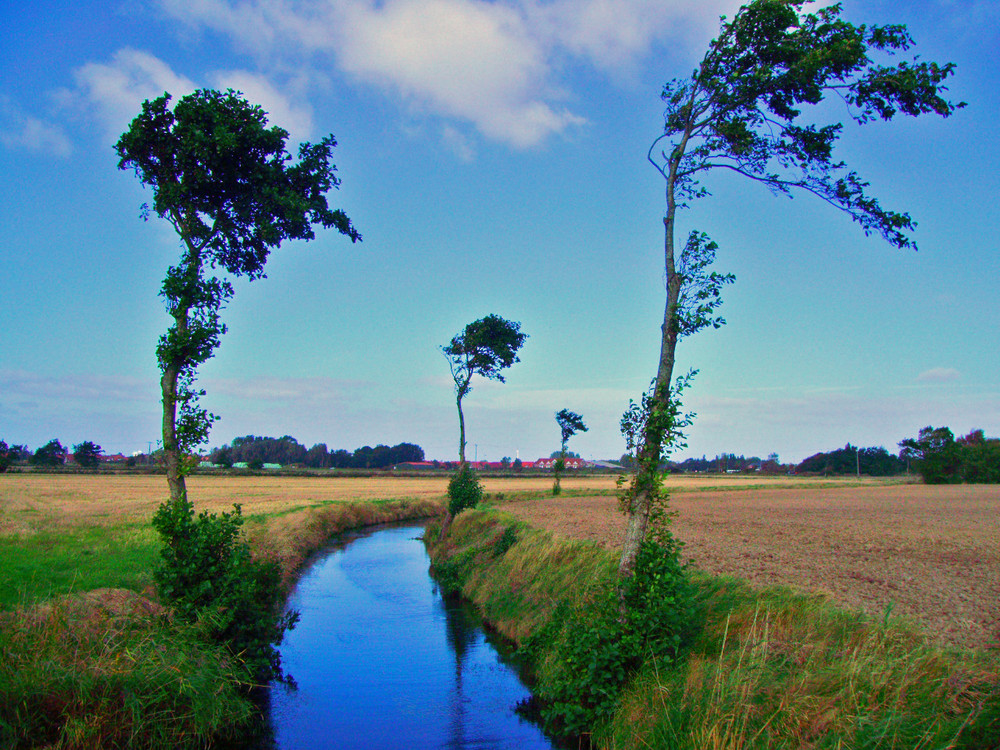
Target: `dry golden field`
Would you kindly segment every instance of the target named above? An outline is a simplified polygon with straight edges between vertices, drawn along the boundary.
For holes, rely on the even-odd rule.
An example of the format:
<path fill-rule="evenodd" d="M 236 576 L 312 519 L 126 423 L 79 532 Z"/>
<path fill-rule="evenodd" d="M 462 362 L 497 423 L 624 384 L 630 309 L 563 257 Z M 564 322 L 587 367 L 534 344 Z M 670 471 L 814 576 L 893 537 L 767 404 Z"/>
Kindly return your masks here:
<path fill-rule="evenodd" d="M 887 608 L 920 622 L 944 643 L 982 648 L 996 644 L 1000 633 L 1000 486 L 928 486 L 873 480 L 679 476 L 670 478 L 675 534 L 686 543 L 685 554 L 706 572 L 739 576 L 756 585 L 785 584 L 812 591 L 825 591 L 839 603 L 880 616 Z M 35 530 L 115 525 L 148 519 L 167 493 L 163 476 L 2 474 L 0 478 L 0 537 L 31 535 Z M 187 484 L 196 509 L 225 510 L 238 501 L 247 515 L 290 511 L 332 502 L 373 499 L 441 499 L 446 492 L 446 477 L 227 477 L 193 476 Z M 615 477 L 569 477 L 563 480 L 564 496 L 549 497 L 550 477 L 486 479 L 486 492 L 504 495 L 503 508 L 538 526 L 614 548 L 619 542 L 624 524 L 614 496 Z"/>
<path fill-rule="evenodd" d="M 0 473 L 0 534 L 26 532 L 40 524 L 58 527 L 84 524 L 109 525 L 149 518 L 167 494 L 165 477 L 145 475 L 80 475 Z M 234 502 L 240 502 L 246 515 L 283 511 L 336 501 L 412 498 L 426 499 L 443 497 L 446 492 L 448 477 L 364 477 L 196 476 L 188 478 L 189 495 L 197 509 L 217 511 L 229 509 Z M 702 491 L 706 488 L 725 488 L 785 486 L 791 484 L 785 477 L 763 478 L 725 477 L 703 478 L 671 477 L 670 486 L 678 491 Z M 516 478 L 488 478 L 484 481 L 486 493 L 510 495 L 547 491 L 553 481 L 548 477 L 520 477 Z M 567 495 L 589 492 L 610 493 L 615 491 L 615 476 L 570 477 L 563 478 L 563 487 Z M 835 483 L 855 484 L 854 480 L 835 480 Z"/>

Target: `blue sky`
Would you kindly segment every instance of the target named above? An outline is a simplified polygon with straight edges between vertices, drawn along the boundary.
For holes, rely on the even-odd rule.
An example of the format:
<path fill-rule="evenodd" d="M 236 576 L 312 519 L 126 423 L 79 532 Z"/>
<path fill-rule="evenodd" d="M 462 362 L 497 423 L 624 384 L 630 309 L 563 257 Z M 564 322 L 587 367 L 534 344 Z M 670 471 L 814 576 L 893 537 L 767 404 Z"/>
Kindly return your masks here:
<path fill-rule="evenodd" d="M 608 458 L 623 452 L 617 421 L 654 375 L 663 302 L 662 179 L 644 159 L 662 126 L 661 85 L 691 71 L 718 27 L 718 17 L 739 7 L 729 0 L 126 0 L 6 3 L 0 13 L 4 54 L 0 56 L 0 317 L 0 438 L 34 448 L 55 437 L 67 445 L 93 439 L 110 452 L 144 450 L 159 437 L 159 392 L 153 346 L 169 322 L 157 295 L 165 270 L 178 257 L 178 241 L 165 221 L 140 219 L 139 205 L 150 198 L 132 174 L 118 171 L 112 146 L 146 98 L 211 87 L 240 89 L 300 141 L 336 135 L 335 160 L 343 183 L 330 202 L 345 209 L 365 237 L 358 246 L 333 233 L 276 250 L 263 282 L 241 283 L 223 317 L 230 327 L 217 356 L 200 371 L 206 406 L 220 416 L 210 446 L 253 432 L 342 448 L 416 441 L 432 459 L 457 456 L 457 418 L 448 366 L 439 348 L 469 322 L 492 312 L 518 321 L 530 336 L 505 385 L 477 381 L 465 402 L 470 456 L 536 458 L 558 448 L 557 409 L 581 413 L 591 429 L 569 443 L 585 457 Z M 864 235 L 844 215 L 806 195 L 788 201 L 728 175 L 711 178 L 712 195 L 681 216 L 681 232 L 698 227 L 719 242 L 717 269 L 738 276 L 725 295 L 726 327 L 682 341 L 678 367 L 701 370 L 685 402 L 698 415 L 681 458 L 725 451 L 795 460 L 850 443 L 889 447 L 928 424 L 1000 434 L 1000 313 L 997 306 L 1000 162 L 997 134 L 1000 6 L 992 2 L 848 0 L 843 16 L 856 23 L 907 23 L 923 59 L 958 63 L 950 96 L 970 104 L 954 116 L 847 128 L 841 155 L 868 180 L 884 205 L 914 215 L 919 252 L 901 251 Z"/>

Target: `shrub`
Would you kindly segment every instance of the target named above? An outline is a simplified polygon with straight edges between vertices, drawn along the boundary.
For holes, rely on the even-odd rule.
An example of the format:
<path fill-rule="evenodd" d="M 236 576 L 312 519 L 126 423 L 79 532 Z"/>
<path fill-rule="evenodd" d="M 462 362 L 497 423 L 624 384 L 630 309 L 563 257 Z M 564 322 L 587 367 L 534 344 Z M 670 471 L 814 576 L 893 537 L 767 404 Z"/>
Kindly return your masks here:
<path fill-rule="evenodd" d="M 694 589 L 679 555 L 679 545 L 669 535 L 658 541 L 646 541 L 640 547 L 633 576 L 621 582 L 619 591 L 610 585 L 593 591 L 584 604 L 560 611 L 527 647 L 529 655 L 548 652 L 543 668 L 544 675 L 536 695 L 541 705 L 540 714 L 547 731 L 569 737 L 587 734 L 614 717 L 622 690 L 645 661 L 651 659 L 659 663 L 673 662 L 693 631 L 696 618 Z"/>
<path fill-rule="evenodd" d="M 483 499 L 483 488 L 474 470 L 466 464 L 462 464 L 450 481 L 448 487 L 449 504 L 448 508 L 449 514 L 453 517 L 463 510 L 474 507 Z"/>
<path fill-rule="evenodd" d="M 243 519 L 240 505 L 235 503 L 233 512 L 219 515 L 203 512 L 196 517 L 191 503 L 186 499 L 162 503 L 152 521 L 163 542 L 161 565 L 153 573 L 161 601 L 173 606 L 181 620 L 198 624 L 209 639 L 226 645 L 234 656 L 242 660 L 255 679 L 264 680 L 280 677 L 280 656 L 274 647 L 280 642 L 285 631 L 291 629 L 298 618 L 296 612 L 284 612 L 280 567 L 276 561 L 252 559 L 249 546 L 239 534 Z"/>

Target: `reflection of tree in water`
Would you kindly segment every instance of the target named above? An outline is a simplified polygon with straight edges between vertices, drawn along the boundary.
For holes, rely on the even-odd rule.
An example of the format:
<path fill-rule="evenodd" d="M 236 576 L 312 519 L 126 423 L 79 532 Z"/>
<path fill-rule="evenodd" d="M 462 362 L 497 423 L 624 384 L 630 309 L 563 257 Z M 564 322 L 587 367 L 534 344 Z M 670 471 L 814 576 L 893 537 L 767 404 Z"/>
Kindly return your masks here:
<path fill-rule="evenodd" d="M 445 747 L 451 750 L 459 750 L 467 747 L 465 732 L 465 699 L 462 678 L 463 667 L 466 655 L 477 639 L 477 621 L 468 604 L 455 595 L 443 596 L 443 604 L 446 621 L 446 639 L 454 654 L 455 679 L 450 708 L 449 738 Z"/>

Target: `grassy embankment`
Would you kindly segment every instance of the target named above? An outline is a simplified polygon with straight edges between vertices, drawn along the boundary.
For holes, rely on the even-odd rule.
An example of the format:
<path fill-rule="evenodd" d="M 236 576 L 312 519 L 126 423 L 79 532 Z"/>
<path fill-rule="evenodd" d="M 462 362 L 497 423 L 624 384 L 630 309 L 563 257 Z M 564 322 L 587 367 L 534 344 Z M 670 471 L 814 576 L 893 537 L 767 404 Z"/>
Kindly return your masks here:
<path fill-rule="evenodd" d="M 151 573 L 160 545 L 147 520 L 156 504 L 147 494 L 121 502 L 112 512 L 100 496 L 100 485 L 82 493 L 76 485 L 56 482 L 55 489 L 4 479 L 0 536 L 0 746 L 13 748 L 196 747 L 239 734 L 256 716 L 257 710 L 240 686 L 247 681 L 239 663 L 220 648 L 208 645 L 196 628 L 175 623 L 154 600 Z M 339 531 L 366 525 L 434 515 L 441 511 L 443 501 L 423 492 L 424 497 L 360 501 L 271 498 L 247 508 L 246 534 L 256 554 L 278 558 L 287 585 L 308 556 Z M 229 498 L 254 505 L 255 493 Z M 225 508 L 217 498 L 210 507 Z"/>
<path fill-rule="evenodd" d="M 700 750 L 719 748 L 953 748 L 984 750 L 1000 746 L 1000 665 L 994 655 L 941 651 L 910 627 L 889 617 L 874 619 L 837 609 L 823 598 L 777 588 L 757 592 L 739 580 L 694 574 L 699 625 L 677 661 L 650 656 L 625 684 L 613 719 L 591 728 L 595 746 L 620 750 L 649 747 Z M 451 525 L 446 538 L 429 544 L 435 567 L 479 607 L 496 629 L 528 649 L 541 693 L 559 671 L 557 639 L 547 639 L 545 625 L 560 612 L 602 597 L 593 593 L 613 585 L 615 562 L 612 554 L 591 543 L 556 538 L 494 511 L 462 512 Z"/>

